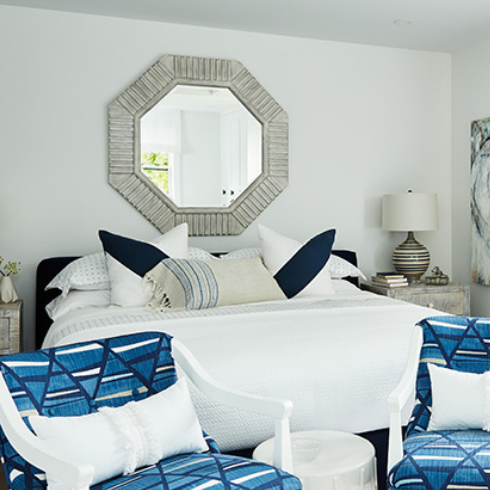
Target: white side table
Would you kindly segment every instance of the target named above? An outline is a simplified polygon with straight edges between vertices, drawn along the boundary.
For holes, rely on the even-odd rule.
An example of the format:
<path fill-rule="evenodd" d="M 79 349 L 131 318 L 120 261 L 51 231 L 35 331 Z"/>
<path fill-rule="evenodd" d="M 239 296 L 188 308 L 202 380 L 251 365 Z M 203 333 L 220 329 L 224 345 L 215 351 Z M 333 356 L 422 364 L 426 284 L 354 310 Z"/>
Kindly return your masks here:
<path fill-rule="evenodd" d="M 304 490 L 377 490 L 377 482 L 375 451 L 373 445 L 362 437 L 343 432 L 323 430 L 295 432 L 291 434 L 291 440 L 294 474 L 302 481 Z M 253 459 L 271 464 L 273 451 L 273 439 L 269 439 L 258 446 L 253 453 Z"/>

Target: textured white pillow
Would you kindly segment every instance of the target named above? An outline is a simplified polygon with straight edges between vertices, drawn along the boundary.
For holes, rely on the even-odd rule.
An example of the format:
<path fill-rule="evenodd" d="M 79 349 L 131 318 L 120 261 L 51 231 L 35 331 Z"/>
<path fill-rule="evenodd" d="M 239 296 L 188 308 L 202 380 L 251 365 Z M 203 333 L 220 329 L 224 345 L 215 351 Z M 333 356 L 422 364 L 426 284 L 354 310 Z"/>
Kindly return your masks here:
<path fill-rule="evenodd" d="M 48 315 L 52 320 L 56 320 L 70 311 L 87 307 L 108 307 L 111 303 L 111 289 L 100 289 L 96 290 L 70 290 L 66 296 L 60 295 L 45 306 Z"/>
<path fill-rule="evenodd" d="M 29 420 L 37 436 L 59 450 L 94 466 L 94 476 L 92 485 L 109 479 L 119 475 L 133 472 L 138 468 L 154 464 L 163 459 L 179 454 L 202 452 L 208 449 L 189 394 L 185 379 L 181 379 L 166 390 L 139 401 L 130 402 L 123 406 L 115 408 L 104 407 L 95 413 L 78 417 L 56 417 L 30 416 Z M 66 490 L 70 488 L 47 473 L 47 480 L 50 490 Z"/>
<path fill-rule="evenodd" d="M 195 247 L 189 247 L 189 258 L 193 260 L 200 260 L 204 261 L 219 260 L 218 257 L 217 257 L 213 255 L 209 252 L 203 249 Z"/>
<path fill-rule="evenodd" d="M 284 236 L 262 225 L 258 225 L 258 232 L 261 244 L 262 255 L 265 264 L 270 273 L 274 276 L 304 245 L 293 239 Z M 298 293 L 295 297 L 302 297 L 331 295 L 335 293 L 327 266 L 325 265 L 323 268 L 305 288 Z"/>
<path fill-rule="evenodd" d="M 102 252 L 84 256 L 72 262 L 56 275 L 45 288 L 47 290 L 56 288 L 61 290 L 63 296 L 66 296 L 70 290 L 75 289 L 81 290 L 106 289 L 110 287 L 110 280 L 104 253 Z"/>
<path fill-rule="evenodd" d="M 360 277 L 366 280 L 366 278 L 362 271 L 352 264 L 346 260 L 333 254 L 332 254 L 330 258 L 327 263 L 327 268 L 330 274 L 331 278 L 338 278 L 340 279 L 346 277 Z"/>
<path fill-rule="evenodd" d="M 251 258 L 261 255 L 261 251 L 260 247 L 249 247 L 245 248 L 239 249 L 220 255 L 220 259 L 225 260 L 233 260 Z"/>
<path fill-rule="evenodd" d="M 122 263 L 106 253 L 107 263 L 111 285 L 111 303 L 118 306 L 130 307 L 137 306 L 143 306 L 147 304 L 151 297 L 151 291 L 146 287 L 142 277 L 132 271 Z M 187 224 L 185 223 L 172 229 L 166 233 L 147 243 L 153 245 L 170 257 L 175 258 L 188 258 L 188 245 Z"/>
<path fill-rule="evenodd" d="M 428 367 L 431 381 L 432 407 L 428 430 L 432 431 L 439 430 L 456 430 L 479 429 L 490 430 L 490 372 L 479 374 L 458 371 L 429 363 Z"/>

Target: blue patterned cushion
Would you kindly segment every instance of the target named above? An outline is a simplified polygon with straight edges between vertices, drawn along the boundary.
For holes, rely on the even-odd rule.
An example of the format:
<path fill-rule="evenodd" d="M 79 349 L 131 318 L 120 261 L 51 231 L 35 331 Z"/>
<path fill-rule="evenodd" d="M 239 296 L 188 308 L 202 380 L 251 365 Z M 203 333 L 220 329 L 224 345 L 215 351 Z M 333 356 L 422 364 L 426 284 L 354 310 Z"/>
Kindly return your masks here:
<path fill-rule="evenodd" d="M 166 233 L 148 243 L 117 235 L 103 230 L 98 231 L 105 252 L 111 287 L 111 303 L 118 306 L 130 307 L 145 306 L 150 299 L 150 295 L 145 286 L 143 279 L 144 275 L 163 259 L 170 257 L 184 258 L 188 257 L 188 247 L 187 224 L 183 223 L 170 230 Z"/>
<path fill-rule="evenodd" d="M 48 416 L 77 416 L 95 412 L 99 406 L 120 406 L 130 401 L 140 399 L 161 391 L 174 384 L 177 378 L 171 351 L 171 337 L 163 333 L 145 332 L 137 334 L 99 340 L 38 351 L 7 356 L 0 358 L 0 368 L 20 412 L 26 422 L 28 415 L 38 414 Z M 2 430 L 0 430 L 0 448 L 9 487 L 15 490 L 45 488 L 44 473 L 25 461 L 11 446 Z"/>
<path fill-rule="evenodd" d="M 117 490 L 144 490 L 148 489 L 169 490 L 186 490 L 210 488 L 214 490 L 301 490 L 302 486 L 298 478 L 271 466 L 239 457 L 219 454 L 193 454 L 179 456 L 162 461 L 156 465 L 130 475 L 119 477 L 99 485 L 92 486 L 91 490 L 109 490 L 117 488 Z"/>
<path fill-rule="evenodd" d="M 298 294 L 309 285 L 326 265 L 330 256 L 334 241 L 336 231 L 332 229 L 315 236 L 303 245 L 282 267 L 274 276 L 274 277 L 288 298 L 292 298 Z"/>
<path fill-rule="evenodd" d="M 327 264 L 330 257 L 335 237 L 336 230 L 330 229 L 315 236 L 303 244 L 282 235 L 262 225 L 258 225 L 258 230 L 264 262 L 267 268 L 274 277 L 287 298 L 299 296 L 322 296 L 334 293 Z"/>
<path fill-rule="evenodd" d="M 428 318 L 419 323 L 423 331 L 423 342 L 420 358 L 416 388 L 416 403 L 407 430 L 407 436 L 404 442 L 404 457 L 390 471 L 388 478 L 389 489 L 425 490 L 458 489 L 490 489 L 490 433 L 477 430 L 454 430 L 426 431 L 430 418 L 432 401 L 430 379 L 428 369 L 430 363 L 455 370 L 481 374 L 490 369 L 490 319 L 441 316 Z"/>
<path fill-rule="evenodd" d="M 99 236 L 105 252 L 136 274 L 142 278 L 144 275 L 163 259 L 168 258 L 168 255 L 155 246 L 149 243 L 136 240 L 115 234 L 109 232 L 105 230 L 99 230 Z"/>
<path fill-rule="evenodd" d="M 414 432 L 426 431 L 430 416 L 430 408 L 432 403 L 429 374 L 427 364 L 431 363 L 456 370 L 474 373 L 482 373 L 490 369 L 490 319 L 442 316 L 428 318 L 419 323 L 423 330 L 423 343 L 420 358 L 416 390 L 416 404 L 407 429 L 407 437 Z"/>
<path fill-rule="evenodd" d="M 388 483 L 390 489 L 425 490 L 437 490 L 444 489 L 453 490 L 486 489 L 490 488 L 490 432 L 477 431 L 435 431 L 414 433 L 404 441 L 405 456 L 390 472 Z"/>

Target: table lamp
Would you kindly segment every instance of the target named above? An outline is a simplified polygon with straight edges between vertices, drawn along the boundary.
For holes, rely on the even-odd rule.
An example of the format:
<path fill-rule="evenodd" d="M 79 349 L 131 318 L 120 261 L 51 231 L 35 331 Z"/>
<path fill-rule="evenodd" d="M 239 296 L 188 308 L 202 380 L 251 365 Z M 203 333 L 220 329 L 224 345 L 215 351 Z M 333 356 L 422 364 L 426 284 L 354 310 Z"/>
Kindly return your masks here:
<path fill-rule="evenodd" d="M 394 250 L 392 258 L 394 267 L 397 272 L 406 276 L 409 282 L 419 282 L 421 277 L 426 271 L 430 262 L 430 254 L 427 248 L 414 239 L 414 232 L 434 230 L 438 228 L 438 214 L 437 193 L 416 193 L 409 191 L 403 194 L 391 194 L 383 196 L 382 217 L 382 229 L 390 231 L 408 231 L 407 239 Z"/>

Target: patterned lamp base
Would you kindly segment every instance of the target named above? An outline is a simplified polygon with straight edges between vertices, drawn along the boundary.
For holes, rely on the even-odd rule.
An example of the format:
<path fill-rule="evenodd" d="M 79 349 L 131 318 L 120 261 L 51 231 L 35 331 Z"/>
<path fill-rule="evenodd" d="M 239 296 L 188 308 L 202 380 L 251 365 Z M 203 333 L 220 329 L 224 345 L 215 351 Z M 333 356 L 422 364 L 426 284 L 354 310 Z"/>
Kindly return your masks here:
<path fill-rule="evenodd" d="M 395 249 L 392 256 L 393 264 L 397 272 L 406 276 L 409 282 L 419 282 L 421 277 L 426 271 L 430 262 L 430 254 L 427 248 L 415 240 L 413 232 L 408 232 L 407 239 Z"/>

